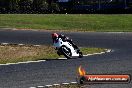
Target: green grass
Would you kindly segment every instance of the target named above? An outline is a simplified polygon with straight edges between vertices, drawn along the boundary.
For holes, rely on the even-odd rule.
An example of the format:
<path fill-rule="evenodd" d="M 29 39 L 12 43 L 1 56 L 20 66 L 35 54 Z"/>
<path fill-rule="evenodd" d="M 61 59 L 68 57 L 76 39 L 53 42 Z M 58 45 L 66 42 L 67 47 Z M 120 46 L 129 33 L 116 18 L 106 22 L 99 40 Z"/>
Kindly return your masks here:
<path fill-rule="evenodd" d="M 107 49 L 97 48 L 83 48 L 85 47 L 79 49 L 83 52 L 82 53 L 86 55 L 87 54 L 91 54 L 96 53 L 105 52 L 106 50 Z M 95 53 L 95 51 L 96 51 L 96 52 Z"/>
<path fill-rule="evenodd" d="M 34 61 L 38 60 L 51 59 L 56 59 L 60 57 L 61 56 L 58 56 L 55 50 L 52 46 L 48 46 L 44 45 L 39 47 L 35 46 L 26 45 L 26 46 L 9 45 L 4 46 L 0 45 L 0 64 L 11 63 L 21 62 L 26 61 Z M 81 48 L 81 51 L 85 54 L 94 53 L 105 51 L 105 49 L 99 48 Z"/>
<path fill-rule="evenodd" d="M 73 15 L 65 14 L 1 14 L 0 17 L 0 27 L 8 27 L 21 29 L 34 29 L 51 30 L 60 30 L 77 31 L 95 31 L 99 32 L 106 31 L 114 31 L 112 32 L 118 31 L 125 32 L 132 31 L 132 16 L 131 14 L 127 14 L 121 15 L 123 14 L 109 15 L 91 14 L 85 15 L 87 14 L 82 15 L 78 14 Z"/>

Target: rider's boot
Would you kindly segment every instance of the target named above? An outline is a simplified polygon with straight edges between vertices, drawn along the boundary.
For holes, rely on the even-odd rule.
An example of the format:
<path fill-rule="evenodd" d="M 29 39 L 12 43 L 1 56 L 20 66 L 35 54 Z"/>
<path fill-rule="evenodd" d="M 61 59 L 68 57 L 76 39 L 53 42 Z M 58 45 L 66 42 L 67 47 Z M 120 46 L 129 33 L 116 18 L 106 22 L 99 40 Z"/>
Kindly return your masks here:
<path fill-rule="evenodd" d="M 59 51 L 57 51 L 57 54 L 60 56 L 61 55 Z"/>

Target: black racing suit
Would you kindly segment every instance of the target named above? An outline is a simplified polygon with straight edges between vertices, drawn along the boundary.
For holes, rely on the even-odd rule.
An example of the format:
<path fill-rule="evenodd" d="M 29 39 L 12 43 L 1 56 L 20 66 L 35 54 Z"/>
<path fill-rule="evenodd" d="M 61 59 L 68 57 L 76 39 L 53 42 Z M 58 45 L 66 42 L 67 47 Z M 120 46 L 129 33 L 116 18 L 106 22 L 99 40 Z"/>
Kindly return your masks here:
<path fill-rule="evenodd" d="M 64 35 L 61 34 L 57 37 L 59 38 L 63 39 L 61 40 L 65 42 L 66 41 L 70 43 L 71 45 L 72 43 L 72 45 L 75 49 L 79 50 L 79 49 L 72 41 L 72 39 L 70 39 Z"/>

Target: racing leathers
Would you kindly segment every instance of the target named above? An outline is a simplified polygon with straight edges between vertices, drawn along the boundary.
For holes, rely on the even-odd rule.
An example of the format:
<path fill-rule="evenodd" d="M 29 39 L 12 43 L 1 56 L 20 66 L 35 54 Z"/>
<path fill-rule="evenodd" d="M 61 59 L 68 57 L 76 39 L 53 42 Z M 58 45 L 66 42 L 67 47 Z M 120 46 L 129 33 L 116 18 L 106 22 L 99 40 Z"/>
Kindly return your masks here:
<path fill-rule="evenodd" d="M 70 38 L 65 36 L 65 35 L 60 34 L 58 37 L 59 38 L 63 39 L 61 40 L 65 42 L 66 41 L 70 43 L 71 45 L 72 43 L 72 45 L 76 50 L 80 50 L 79 49 L 72 41 L 72 39 L 68 39 Z"/>

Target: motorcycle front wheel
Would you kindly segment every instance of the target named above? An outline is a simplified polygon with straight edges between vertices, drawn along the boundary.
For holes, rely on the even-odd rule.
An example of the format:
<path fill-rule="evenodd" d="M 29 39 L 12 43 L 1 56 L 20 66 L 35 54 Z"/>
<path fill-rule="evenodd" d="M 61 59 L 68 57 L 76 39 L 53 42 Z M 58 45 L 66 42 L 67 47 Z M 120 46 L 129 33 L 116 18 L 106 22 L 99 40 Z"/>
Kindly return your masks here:
<path fill-rule="evenodd" d="M 64 46 L 63 45 L 60 49 L 62 53 L 67 59 L 71 59 L 72 58 L 72 54 L 70 49 L 68 47 Z"/>

